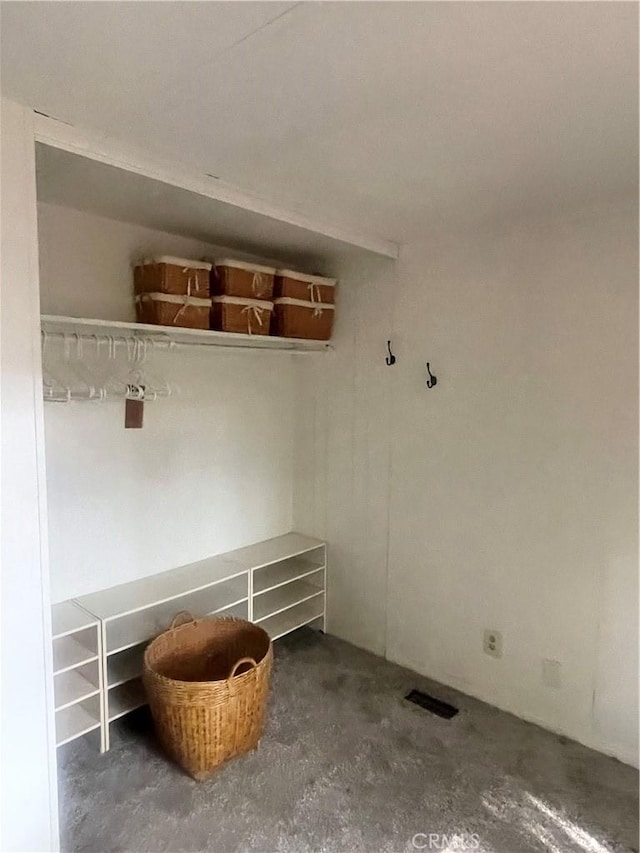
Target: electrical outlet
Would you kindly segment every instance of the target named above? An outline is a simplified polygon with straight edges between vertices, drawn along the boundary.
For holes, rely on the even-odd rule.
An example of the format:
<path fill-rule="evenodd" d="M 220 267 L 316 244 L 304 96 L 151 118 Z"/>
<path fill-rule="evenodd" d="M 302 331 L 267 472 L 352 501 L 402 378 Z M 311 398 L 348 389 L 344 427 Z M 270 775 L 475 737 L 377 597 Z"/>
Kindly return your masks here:
<path fill-rule="evenodd" d="M 484 634 L 483 649 L 485 653 L 496 658 L 502 658 L 502 634 L 498 631 L 491 629 L 485 629 Z"/>
<path fill-rule="evenodd" d="M 561 687 L 561 665 L 560 661 L 549 659 L 542 659 L 542 680 L 545 685 L 557 689 Z"/>

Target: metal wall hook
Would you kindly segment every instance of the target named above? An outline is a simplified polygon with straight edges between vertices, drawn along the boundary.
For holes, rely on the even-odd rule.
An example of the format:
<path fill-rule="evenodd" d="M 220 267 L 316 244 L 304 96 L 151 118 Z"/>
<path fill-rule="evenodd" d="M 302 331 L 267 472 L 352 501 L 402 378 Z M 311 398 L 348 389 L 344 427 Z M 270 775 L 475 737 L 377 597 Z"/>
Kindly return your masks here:
<path fill-rule="evenodd" d="M 387 340 L 388 355 L 385 359 L 386 365 L 390 366 L 396 363 L 396 356 L 392 353 L 390 343 L 391 345 L 391 340 Z"/>
<path fill-rule="evenodd" d="M 428 377 L 426 381 L 426 387 L 429 389 L 433 388 L 437 383 L 437 377 L 431 373 L 430 368 L 430 363 L 427 362 L 426 365 Z"/>

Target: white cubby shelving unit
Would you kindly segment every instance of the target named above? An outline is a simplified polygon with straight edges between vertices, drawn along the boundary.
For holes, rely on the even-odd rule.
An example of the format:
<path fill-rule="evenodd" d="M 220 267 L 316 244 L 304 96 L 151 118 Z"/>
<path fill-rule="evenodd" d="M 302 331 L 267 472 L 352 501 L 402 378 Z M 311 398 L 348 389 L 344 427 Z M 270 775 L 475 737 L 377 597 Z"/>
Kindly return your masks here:
<path fill-rule="evenodd" d="M 60 746 L 89 732 L 99 730 L 101 751 L 105 749 L 102 704 L 103 685 L 102 640 L 99 620 L 73 601 L 53 605 L 52 612 L 56 745 Z"/>
<path fill-rule="evenodd" d="M 256 622 L 275 640 L 305 625 L 326 628 L 326 545 L 320 540 L 293 532 L 279 537 L 55 605 L 53 609 L 56 706 L 59 746 L 94 729 L 100 729 L 102 751 L 109 749 L 109 727 L 111 723 L 146 703 L 141 680 L 144 650 L 148 642 L 168 627 L 177 612 L 187 611 L 196 617 L 211 615 L 233 615 Z"/>

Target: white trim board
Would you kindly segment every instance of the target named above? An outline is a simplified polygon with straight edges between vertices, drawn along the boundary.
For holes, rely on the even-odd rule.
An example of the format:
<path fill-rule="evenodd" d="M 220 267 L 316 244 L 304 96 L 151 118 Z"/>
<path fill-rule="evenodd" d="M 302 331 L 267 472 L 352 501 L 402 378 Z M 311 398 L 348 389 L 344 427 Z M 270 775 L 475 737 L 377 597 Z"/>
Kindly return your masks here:
<path fill-rule="evenodd" d="M 414 660 L 406 658 L 405 656 L 391 655 L 387 651 L 385 659 L 436 683 L 450 688 L 460 693 L 482 702 L 497 710 L 514 716 L 519 719 L 537 726 L 546 731 L 566 738 L 585 747 L 618 760 L 637 769 L 639 762 L 638 755 L 625 746 L 600 737 L 597 731 L 575 730 L 570 731 L 566 728 L 516 706 L 493 694 L 489 695 L 484 691 L 436 668 L 430 668 L 428 672 Z"/>
<path fill-rule="evenodd" d="M 38 248 L 34 148 L 33 111 L 2 96 L 1 102 L 2 122 L 2 351 L 2 424 L 3 498 L 0 517 L 2 528 L 2 669 L 3 705 L 0 829 L 3 850 L 59 850 L 53 659 L 49 577 L 44 425 L 40 344 Z"/>
<path fill-rule="evenodd" d="M 393 241 L 324 222 L 312 220 L 303 215 L 277 206 L 206 174 L 191 170 L 179 164 L 156 157 L 112 138 L 76 127 L 39 113 L 34 113 L 34 133 L 36 141 L 72 153 L 183 189 L 222 203 L 245 210 L 372 253 L 396 260 L 399 255 L 399 245 Z"/>

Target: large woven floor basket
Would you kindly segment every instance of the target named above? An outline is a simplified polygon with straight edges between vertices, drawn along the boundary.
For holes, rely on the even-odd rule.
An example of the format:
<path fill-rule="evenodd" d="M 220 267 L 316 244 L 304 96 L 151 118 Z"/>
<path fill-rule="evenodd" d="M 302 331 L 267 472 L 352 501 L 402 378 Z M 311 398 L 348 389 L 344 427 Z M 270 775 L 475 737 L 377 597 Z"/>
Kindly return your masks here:
<path fill-rule="evenodd" d="M 151 642 L 144 654 L 144 683 L 159 739 L 170 756 L 196 780 L 202 780 L 223 763 L 256 747 L 262 734 L 273 656 L 270 638 L 262 628 L 244 620 L 232 617 L 216 617 L 195 620 L 187 614 L 178 614 L 170 629 Z M 190 620 L 177 625 L 184 618 Z"/>

